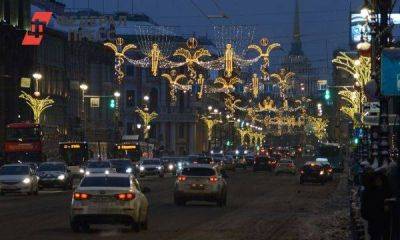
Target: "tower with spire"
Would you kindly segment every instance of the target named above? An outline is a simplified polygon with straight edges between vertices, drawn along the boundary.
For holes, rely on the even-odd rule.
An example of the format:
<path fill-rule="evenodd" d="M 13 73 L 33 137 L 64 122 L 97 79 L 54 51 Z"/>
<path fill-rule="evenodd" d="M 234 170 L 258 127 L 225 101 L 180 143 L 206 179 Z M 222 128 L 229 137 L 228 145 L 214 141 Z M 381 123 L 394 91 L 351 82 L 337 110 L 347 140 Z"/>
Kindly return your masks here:
<path fill-rule="evenodd" d="M 299 1 L 295 0 L 295 8 L 292 39 L 291 46 L 290 50 L 287 55 L 283 57 L 282 67 L 290 71 L 295 73 L 295 80 L 294 89 L 293 93 L 297 95 L 301 95 L 313 97 L 317 93 L 316 88 L 316 83 L 318 78 L 309 60 L 305 55 L 303 51 L 302 46 L 300 26 L 300 10 Z M 301 89 L 300 84 L 303 84 L 305 88 L 303 92 Z"/>

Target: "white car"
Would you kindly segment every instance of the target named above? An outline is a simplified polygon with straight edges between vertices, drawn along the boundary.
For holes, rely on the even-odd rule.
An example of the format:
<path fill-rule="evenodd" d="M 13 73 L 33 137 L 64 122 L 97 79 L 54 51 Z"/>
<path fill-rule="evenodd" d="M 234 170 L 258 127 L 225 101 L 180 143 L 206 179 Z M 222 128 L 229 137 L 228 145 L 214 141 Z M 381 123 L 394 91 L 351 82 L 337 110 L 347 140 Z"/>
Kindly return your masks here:
<path fill-rule="evenodd" d="M 183 168 L 181 173 L 177 178 L 175 183 L 174 194 L 174 201 L 176 205 L 185 205 L 189 201 L 195 200 L 210 201 L 215 202 L 220 206 L 225 206 L 227 198 L 227 184 L 225 180 L 226 176 L 220 173 L 217 168 L 212 166 L 208 164 L 193 164 Z"/>
<path fill-rule="evenodd" d="M 84 170 L 84 174 L 87 175 L 93 174 L 96 173 L 103 173 L 107 174 L 111 173 L 116 172 L 116 169 L 111 167 L 113 166 L 112 165 L 110 161 L 88 161 Z"/>
<path fill-rule="evenodd" d="M 74 232 L 87 231 L 90 229 L 90 224 L 122 224 L 130 226 L 135 231 L 140 231 L 140 229 L 147 229 L 148 215 L 148 200 L 142 191 L 138 182 L 131 174 L 121 173 L 112 173 L 108 174 L 91 174 L 84 177 L 79 185 L 74 191 L 72 199 L 70 217 L 70 226 Z"/>
<path fill-rule="evenodd" d="M 139 167 L 139 172 L 142 177 L 149 175 L 157 175 L 160 177 L 164 177 L 164 167 L 162 161 L 159 159 L 155 158 L 153 159 L 144 159 L 140 162 Z"/>
<path fill-rule="evenodd" d="M 8 192 L 14 192 L 25 193 L 29 195 L 38 195 L 38 178 L 36 174 L 32 168 L 27 164 L 5 164 L 0 169 L 0 194 L 3 195 Z"/>

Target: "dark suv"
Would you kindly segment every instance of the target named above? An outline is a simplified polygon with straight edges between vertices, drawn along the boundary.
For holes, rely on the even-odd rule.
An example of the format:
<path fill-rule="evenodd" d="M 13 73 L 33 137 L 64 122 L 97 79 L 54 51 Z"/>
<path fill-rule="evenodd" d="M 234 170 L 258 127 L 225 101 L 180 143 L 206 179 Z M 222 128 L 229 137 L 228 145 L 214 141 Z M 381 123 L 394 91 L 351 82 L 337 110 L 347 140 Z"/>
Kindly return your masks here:
<path fill-rule="evenodd" d="M 302 184 L 306 182 L 319 183 L 322 185 L 324 185 L 327 179 L 325 170 L 323 166 L 320 163 L 316 162 L 307 162 L 300 170 L 300 184 Z"/>

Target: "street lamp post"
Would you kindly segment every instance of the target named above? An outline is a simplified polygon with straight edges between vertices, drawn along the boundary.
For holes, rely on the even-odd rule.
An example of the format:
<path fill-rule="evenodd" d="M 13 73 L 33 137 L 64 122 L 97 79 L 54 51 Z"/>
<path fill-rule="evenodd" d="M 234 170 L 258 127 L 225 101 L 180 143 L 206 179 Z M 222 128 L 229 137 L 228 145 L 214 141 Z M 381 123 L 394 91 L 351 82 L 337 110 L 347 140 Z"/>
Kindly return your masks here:
<path fill-rule="evenodd" d="M 80 88 L 82 92 L 82 107 L 81 111 L 82 115 L 82 128 L 83 126 L 82 135 L 82 140 L 86 140 L 86 123 L 85 106 L 85 93 L 88 89 L 88 85 L 84 83 L 83 82 L 80 86 Z"/>
<path fill-rule="evenodd" d="M 39 87 L 38 89 L 38 84 L 39 80 L 43 79 L 42 78 L 42 75 L 39 73 L 36 72 L 32 74 L 32 76 L 35 80 L 34 95 L 35 97 L 39 97 L 40 96 Z"/>

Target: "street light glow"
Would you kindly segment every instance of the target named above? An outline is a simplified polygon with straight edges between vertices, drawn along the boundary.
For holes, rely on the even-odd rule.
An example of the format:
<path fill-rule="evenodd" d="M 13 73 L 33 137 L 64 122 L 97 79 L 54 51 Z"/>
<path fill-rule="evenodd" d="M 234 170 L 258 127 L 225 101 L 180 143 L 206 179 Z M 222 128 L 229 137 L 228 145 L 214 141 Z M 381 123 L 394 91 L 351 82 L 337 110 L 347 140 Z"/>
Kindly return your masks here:
<path fill-rule="evenodd" d="M 116 91 L 115 93 L 114 91 L 114 96 L 117 98 L 121 96 L 120 92 Z"/>
<path fill-rule="evenodd" d="M 140 129 L 142 125 L 139 123 L 137 125 L 136 123 L 136 127 L 139 129 Z"/>
<path fill-rule="evenodd" d="M 35 80 L 38 80 L 42 79 L 42 75 L 39 73 L 33 73 L 33 75 L 32 75 Z"/>
<path fill-rule="evenodd" d="M 84 91 L 86 91 L 88 89 L 88 85 L 83 83 L 83 84 L 80 85 L 80 89 Z"/>
<path fill-rule="evenodd" d="M 145 95 L 143 98 L 145 102 L 146 100 L 146 102 L 150 100 L 148 99 L 150 99 L 148 95 Z"/>

